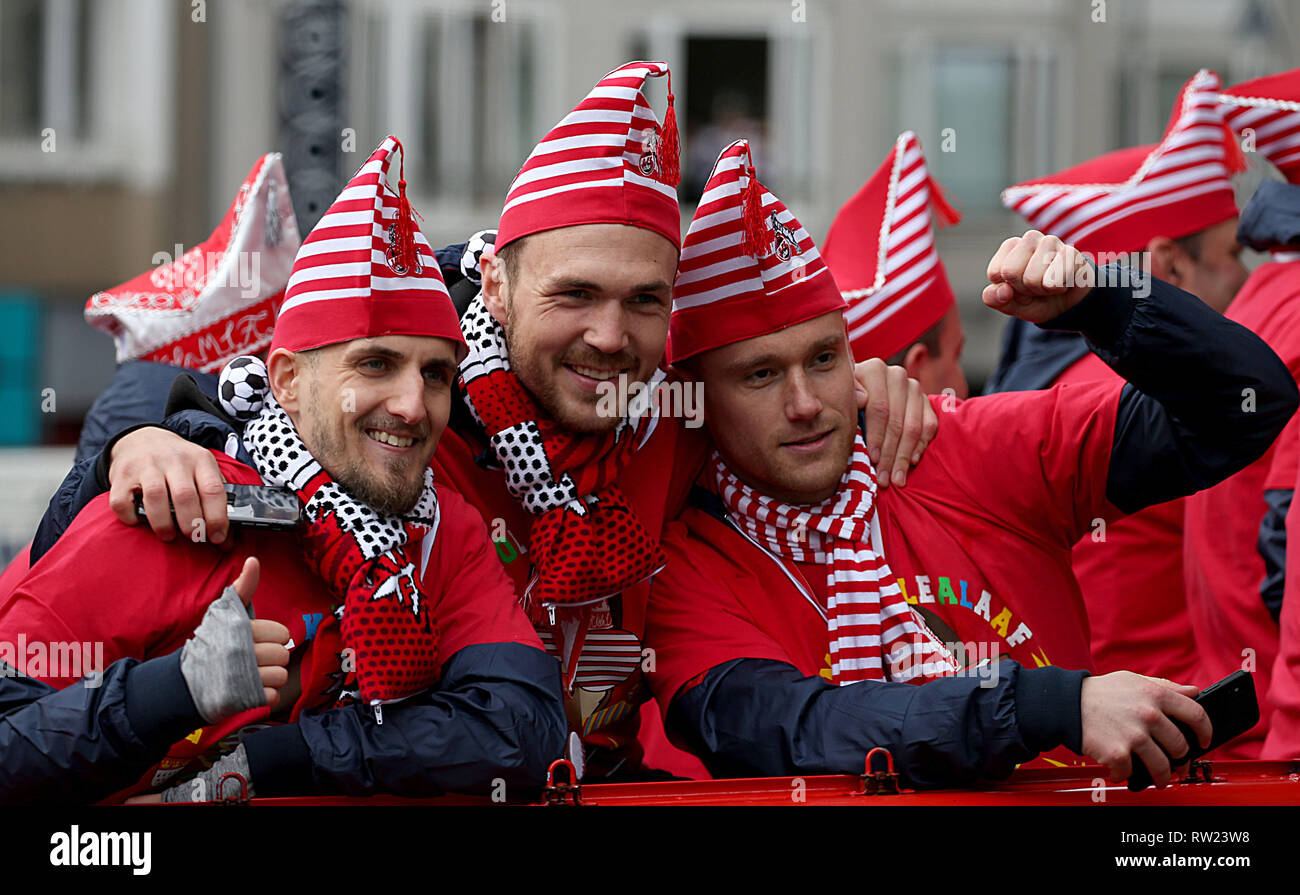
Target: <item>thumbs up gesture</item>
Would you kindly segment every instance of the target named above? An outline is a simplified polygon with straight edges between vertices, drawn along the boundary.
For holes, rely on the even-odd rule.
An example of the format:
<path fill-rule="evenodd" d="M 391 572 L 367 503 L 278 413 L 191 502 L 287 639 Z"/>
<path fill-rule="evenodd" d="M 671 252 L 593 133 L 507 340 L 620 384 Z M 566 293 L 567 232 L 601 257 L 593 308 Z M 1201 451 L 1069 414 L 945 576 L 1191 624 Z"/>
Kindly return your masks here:
<path fill-rule="evenodd" d="M 1053 319 L 1073 307 L 1093 288 L 1096 271 L 1082 253 L 1053 236 L 1045 236 L 1037 230 L 1030 230 L 1020 237 L 1013 237 L 1005 240 L 990 262 L 987 271 L 990 284 L 984 288 L 982 298 L 987 307 L 1033 323 L 1041 323 Z"/>
<path fill-rule="evenodd" d="M 238 577 L 208 608 L 200 624 L 181 651 L 181 671 L 199 714 L 209 724 L 218 723 L 243 711 L 277 703 L 280 689 L 288 683 L 289 630 L 279 622 L 249 618 L 248 608 L 258 583 L 260 569 L 257 559 L 250 557 L 245 562 Z"/>

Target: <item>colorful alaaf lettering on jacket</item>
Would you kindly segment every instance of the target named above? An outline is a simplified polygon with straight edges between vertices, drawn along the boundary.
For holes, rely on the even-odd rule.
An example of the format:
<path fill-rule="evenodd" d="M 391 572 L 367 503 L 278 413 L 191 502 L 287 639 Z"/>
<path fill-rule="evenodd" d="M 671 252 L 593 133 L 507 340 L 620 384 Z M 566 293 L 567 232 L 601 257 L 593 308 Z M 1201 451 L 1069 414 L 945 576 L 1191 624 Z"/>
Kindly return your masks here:
<path fill-rule="evenodd" d="M 968 581 L 947 576 L 918 575 L 910 577 L 901 575 L 896 579 L 906 601 L 915 605 L 948 605 L 968 610 L 983 619 L 996 634 L 1012 648 L 1027 643 L 1033 636 L 1032 629 L 1015 617 L 1010 607 L 994 600 L 993 595 L 986 589 L 979 587 L 979 596 L 972 601 L 976 589 Z M 1030 652 L 1038 667 L 1052 664 L 1044 651 Z"/>

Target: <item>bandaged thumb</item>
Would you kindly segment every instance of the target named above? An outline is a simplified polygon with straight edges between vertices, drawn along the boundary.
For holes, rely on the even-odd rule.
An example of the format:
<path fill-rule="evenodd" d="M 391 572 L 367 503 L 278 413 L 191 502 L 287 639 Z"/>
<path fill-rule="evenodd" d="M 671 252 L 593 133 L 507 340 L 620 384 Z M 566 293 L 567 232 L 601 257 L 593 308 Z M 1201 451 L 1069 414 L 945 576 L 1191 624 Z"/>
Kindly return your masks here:
<path fill-rule="evenodd" d="M 264 706 L 266 701 L 256 659 L 249 616 L 235 589 L 228 586 L 209 607 L 200 624 L 182 649 L 181 670 L 192 698 L 202 718 L 209 724 L 218 723 L 244 711 Z"/>

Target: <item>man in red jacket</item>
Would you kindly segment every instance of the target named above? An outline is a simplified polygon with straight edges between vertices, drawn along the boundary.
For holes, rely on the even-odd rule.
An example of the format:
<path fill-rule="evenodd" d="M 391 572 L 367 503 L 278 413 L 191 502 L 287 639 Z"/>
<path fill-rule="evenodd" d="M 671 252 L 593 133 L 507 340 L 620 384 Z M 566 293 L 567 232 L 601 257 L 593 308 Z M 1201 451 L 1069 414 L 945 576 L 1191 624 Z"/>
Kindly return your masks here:
<path fill-rule="evenodd" d="M 238 358 L 222 374 L 221 410 L 245 422 L 238 460 L 214 451 L 225 481 L 288 489 L 301 506 L 301 520 L 292 533 L 245 529 L 229 552 L 205 543 L 161 542 L 144 529 L 117 525 L 107 496 L 96 497 L 0 607 L 0 641 L 103 643 L 105 661 L 149 660 L 175 653 L 245 557 L 261 558 L 261 581 L 252 608 L 287 627 L 289 672 L 276 713 L 239 699 L 239 712 L 209 710 L 184 675 L 188 644 L 177 662 L 133 668 L 114 701 L 59 714 L 67 691 L 81 689 L 59 669 L 23 667 L 31 735 L 5 748 L 5 799 L 45 793 L 94 799 L 134 781 L 148 752 L 176 740 L 161 763 L 135 785 L 152 788 L 197 770 L 195 781 L 166 793 L 177 800 L 215 798 L 223 777 L 235 773 L 251 793 L 394 790 L 418 795 L 453 787 L 486 787 L 497 777 L 535 785 L 562 746 L 562 716 L 554 666 L 515 604 L 513 590 L 492 554 L 482 521 L 459 495 L 434 484 L 429 463 L 448 418 L 455 371 L 466 350 L 457 318 L 437 266 L 404 198 L 389 187 L 385 177 L 401 145 L 390 136 L 372 155 L 306 240 L 294 266 L 265 367 L 255 357 Z M 53 767 L 33 753 L 52 739 L 64 760 Z M 39 681 L 60 691 L 32 701 Z M 133 686 L 139 668 L 148 667 L 147 687 Z M 270 719 L 291 724 L 248 732 Z"/>
<path fill-rule="evenodd" d="M 1296 683 L 1298 644 L 1286 636 L 1279 639 L 1279 618 L 1295 612 L 1283 610 L 1284 577 L 1290 574 L 1286 523 L 1300 457 L 1300 425 L 1294 420 L 1269 451 L 1234 477 L 1187 499 L 1184 565 L 1191 616 L 1198 646 L 1210 676 L 1221 677 L 1241 667 L 1254 672 L 1261 709 L 1261 724 L 1222 753 L 1228 757 L 1259 758 L 1267 736 L 1267 757 L 1296 757 L 1300 752 L 1295 719 L 1300 710 L 1300 691 Z M 1263 181 L 1243 212 L 1237 238 L 1253 249 L 1270 252 L 1269 260 L 1253 270 L 1226 315 L 1265 339 L 1300 382 L 1300 226 L 1300 157 L 1294 142 L 1300 123 L 1300 68 L 1238 84 L 1220 94 L 1226 119 L 1243 141 L 1276 167 L 1287 182 Z M 1279 707 L 1285 717 L 1274 735 L 1272 712 Z M 1242 393 L 1243 406 L 1250 406 L 1250 393 Z M 1283 673 L 1284 680 L 1272 681 L 1275 672 Z"/>
<path fill-rule="evenodd" d="M 1083 681 L 1088 662 L 1087 624 L 1069 565 L 1069 548 L 1094 515 L 1113 516 L 1213 482 L 1262 451 L 1298 404 L 1294 383 L 1258 339 L 1168 285 L 1089 287 L 1094 271 L 1076 250 L 1035 231 L 1006 242 L 990 264 L 986 304 L 1042 325 L 1080 330 L 1133 384 L 1103 382 L 959 402 L 905 488 L 877 495 L 848 391 L 844 301 L 810 238 L 782 203 L 759 184 L 743 140 L 723 151 L 684 244 L 672 324 L 673 361 L 704 383 L 707 422 L 717 445 L 681 525 L 665 535 L 669 564 L 655 580 L 647 630 L 658 666 L 649 679 L 671 723 L 723 774 L 857 771 L 870 746 L 886 744 L 911 780 L 933 786 L 1001 772 L 1041 751 L 1064 744 L 1110 766 L 1116 778 L 1128 775 L 1129 751 L 1139 754 L 1160 781 L 1170 770 L 1160 748 L 1177 757 L 1187 748 L 1163 714 L 1206 720 L 1188 698 L 1196 689 L 1120 675 Z M 1266 396 L 1267 417 L 1225 415 L 1243 378 Z M 968 679 L 900 690 L 867 685 L 948 676 L 956 669 Z"/>
<path fill-rule="evenodd" d="M 661 125 L 642 92 L 647 79 L 670 77 L 664 62 L 631 62 L 611 72 L 535 147 L 507 193 L 494 249 L 482 253 L 482 295 L 467 294 L 458 308 L 470 351 L 460 370 L 461 393 L 434 461 L 435 476 L 461 493 L 486 519 L 499 556 L 546 647 L 562 661 L 570 722 L 588 747 L 592 775 L 638 769 L 638 738 L 663 739 L 652 711 L 649 732 L 637 735 L 649 694 L 641 675 L 648 660 L 641 643 L 649 576 L 663 564 L 657 541 L 663 522 L 676 516 L 703 461 L 707 440 L 682 400 L 636 405 L 607 398 L 648 383 L 680 395 L 681 382 L 661 370 L 680 241 L 680 216 L 676 196 L 676 132 L 669 113 Z M 858 371 L 873 398 L 868 439 L 900 484 L 920 438 L 923 414 L 934 414 L 901 370 L 887 374 L 877 360 Z M 220 487 L 216 474 L 125 438 L 113 452 L 112 481 L 115 504 L 124 507 L 134 489 L 193 493 L 196 474 L 201 486 Z"/>
<path fill-rule="evenodd" d="M 1023 215 L 1032 227 L 1057 236 L 1100 261 L 1119 255 L 1136 271 L 1139 253 L 1149 260 L 1148 273 L 1194 295 L 1222 314 L 1247 275 L 1233 234 L 1238 213 L 1229 175 L 1243 165 L 1234 139 L 1218 106 L 1219 76 L 1203 70 L 1189 80 L 1176 101 L 1165 134 L 1158 144 L 1114 151 L 1049 176 L 1010 187 L 1003 193 L 1003 204 Z M 1224 676 L 1200 667 L 1206 651 L 1194 642 L 1183 577 L 1183 501 L 1169 501 L 1113 522 L 1098 513 L 1074 548 L 1073 563 L 1086 603 L 1096 670 L 1126 669 L 1205 685 Z M 1102 381 L 1117 382 L 1119 377 L 1074 333 L 1045 332 L 1013 320 L 1008 328 L 1002 358 L 986 393 Z"/>

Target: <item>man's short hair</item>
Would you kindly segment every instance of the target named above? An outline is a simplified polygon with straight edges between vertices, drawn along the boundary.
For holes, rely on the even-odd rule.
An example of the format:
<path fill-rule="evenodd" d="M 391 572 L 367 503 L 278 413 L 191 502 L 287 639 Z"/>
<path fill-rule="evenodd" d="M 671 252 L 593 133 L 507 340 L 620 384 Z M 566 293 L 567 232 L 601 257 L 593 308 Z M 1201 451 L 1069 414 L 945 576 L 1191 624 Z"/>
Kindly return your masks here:
<path fill-rule="evenodd" d="M 496 257 L 500 260 L 504 268 L 507 281 L 513 283 L 517 274 L 519 260 L 518 255 L 521 248 L 527 237 L 521 237 L 495 250 Z"/>
<path fill-rule="evenodd" d="M 940 357 L 940 336 L 945 317 L 924 332 L 915 340 L 886 360 L 889 365 L 902 365 L 908 352 L 912 346 L 919 343 L 924 345 L 932 358 Z"/>

